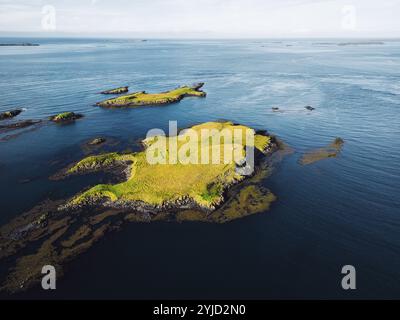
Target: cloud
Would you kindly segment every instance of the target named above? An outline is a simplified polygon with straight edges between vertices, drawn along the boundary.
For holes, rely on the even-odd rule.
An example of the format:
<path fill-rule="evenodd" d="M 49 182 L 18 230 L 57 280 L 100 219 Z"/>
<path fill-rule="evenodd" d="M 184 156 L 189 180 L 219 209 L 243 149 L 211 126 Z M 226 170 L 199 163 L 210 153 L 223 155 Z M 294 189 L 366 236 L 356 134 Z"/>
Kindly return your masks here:
<path fill-rule="evenodd" d="M 246 37 L 297 36 L 301 35 L 314 36 L 352 36 L 374 34 L 382 36 L 399 36 L 400 24 L 400 0 L 390 0 L 378 2 L 371 0 L 225 0 L 110 0 L 32 0 L 0 0 L 0 31 L 41 31 L 41 21 L 43 17 L 41 10 L 44 5 L 52 5 L 56 10 L 56 23 L 58 32 L 94 33 L 129 32 L 147 35 L 156 34 L 175 35 L 206 34 L 215 36 Z M 354 6 L 357 20 L 357 28 L 350 30 L 343 29 L 343 15 L 342 8 L 347 5 Z"/>

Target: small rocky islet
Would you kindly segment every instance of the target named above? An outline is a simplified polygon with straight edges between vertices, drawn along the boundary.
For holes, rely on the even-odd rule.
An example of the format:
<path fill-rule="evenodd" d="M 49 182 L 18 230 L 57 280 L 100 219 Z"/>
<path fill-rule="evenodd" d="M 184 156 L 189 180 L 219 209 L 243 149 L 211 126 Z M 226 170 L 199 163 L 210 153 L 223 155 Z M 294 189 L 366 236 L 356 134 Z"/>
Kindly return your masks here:
<path fill-rule="evenodd" d="M 92 146 L 96 146 L 104 143 L 105 141 L 106 143 L 106 138 L 100 137 L 96 137 L 98 138 L 95 138 L 91 140 L 87 143 L 87 145 Z"/>
<path fill-rule="evenodd" d="M 0 113 L 0 120 L 4 120 L 13 118 L 19 115 L 23 110 L 21 109 L 13 109 L 15 110 L 11 110 L 3 112 Z"/>
<path fill-rule="evenodd" d="M 125 93 L 129 91 L 128 88 L 130 87 L 126 86 L 123 86 L 125 87 L 122 87 L 106 90 L 99 93 L 104 94 L 120 94 Z"/>
<path fill-rule="evenodd" d="M 65 112 L 49 117 L 49 120 L 56 123 L 66 123 L 74 121 L 83 117 L 83 115 L 72 112 Z"/>

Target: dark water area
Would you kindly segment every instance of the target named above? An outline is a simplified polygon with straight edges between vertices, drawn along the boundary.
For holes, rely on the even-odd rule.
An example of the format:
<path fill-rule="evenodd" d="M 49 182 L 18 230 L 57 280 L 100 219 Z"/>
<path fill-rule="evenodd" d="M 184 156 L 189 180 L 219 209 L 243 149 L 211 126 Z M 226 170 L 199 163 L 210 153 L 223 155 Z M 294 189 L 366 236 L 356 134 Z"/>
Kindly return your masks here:
<path fill-rule="evenodd" d="M 151 40 L 144 42 L 136 40 L 62 39 L 0 39 L 0 43 L 21 42 L 41 43 L 39 47 L 0 47 L 0 112 L 19 107 L 27 109 L 15 119 L 43 119 L 63 111 L 83 113 L 85 117 L 70 125 L 49 124 L 0 144 L 0 224 L 6 223 L 12 218 L 48 198 L 57 199 L 73 195 L 88 185 L 96 183 L 96 176 L 74 178 L 64 181 L 48 181 L 49 177 L 67 164 L 83 157 L 82 142 L 98 136 L 112 137 L 122 142 L 116 149 L 129 146 L 154 128 L 168 129 L 168 120 L 178 120 L 178 127 L 187 127 L 200 122 L 227 119 L 274 133 L 296 151 L 282 161 L 264 183 L 278 198 L 270 211 L 224 224 L 190 223 L 131 223 L 118 232 L 109 234 L 87 252 L 66 266 L 65 276 L 57 282 L 57 290 L 50 292 L 34 289 L 15 297 L 30 298 L 400 298 L 400 139 L 400 42 L 386 40 L 384 45 L 346 46 L 316 44 L 314 40 L 286 40 L 279 42 L 268 40 L 180 40 Z M 205 82 L 206 99 L 187 98 L 174 105 L 132 109 L 102 109 L 93 105 L 105 97 L 97 92 L 115 87 L 130 85 L 130 91 L 158 92 L 199 81 Z M 339 157 L 321 161 L 308 166 L 299 165 L 298 160 L 304 152 L 329 145 L 335 137 L 342 137 L 346 141 Z M 357 272 L 357 290 L 344 291 L 341 287 L 342 265 L 353 265 Z M 316 107 L 313 111 L 304 110 L 305 105 Z M 271 107 L 279 107 L 281 112 L 272 112 Z"/>

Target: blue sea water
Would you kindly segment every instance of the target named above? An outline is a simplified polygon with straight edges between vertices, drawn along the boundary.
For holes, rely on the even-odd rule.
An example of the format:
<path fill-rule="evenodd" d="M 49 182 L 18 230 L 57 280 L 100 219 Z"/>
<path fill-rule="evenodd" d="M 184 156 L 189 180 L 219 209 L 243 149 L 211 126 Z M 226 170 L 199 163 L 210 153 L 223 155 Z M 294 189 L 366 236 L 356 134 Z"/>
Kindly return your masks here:
<path fill-rule="evenodd" d="M 227 119 L 272 132 L 296 151 L 278 165 L 264 184 L 279 198 L 270 211 L 225 224 L 175 223 L 128 224 L 122 231 L 108 235 L 88 252 L 68 265 L 54 292 L 30 291 L 21 297 L 90 298 L 400 298 L 400 58 L 400 42 L 386 40 L 384 44 L 338 46 L 336 40 L 322 40 L 151 40 L 147 41 L 120 39 L 42 39 L 0 39 L 1 43 L 18 42 L 40 43 L 40 47 L 0 47 L 0 111 L 20 107 L 27 108 L 18 119 L 42 119 L 62 111 L 82 112 L 86 117 L 69 126 L 47 125 L 0 144 L 0 225 L 45 199 L 66 197 L 78 192 L 87 182 L 80 178 L 59 182 L 49 181 L 48 177 L 66 164 L 82 157 L 81 143 L 96 136 L 109 136 L 129 144 L 145 136 L 150 128 L 168 129 L 168 120 L 177 120 L 180 128 L 206 121 Z M 187 98 L 174 105 L 146 108 L 110 110 L 92 106 L 103 98 L 98 91 L 128 84 L 131 91 L 143 90 L 156 92 L 199 81 L 205 82 L 206 99 Z M 329 144 L 337 135 L 346 141 L 339 158 L 327 159 L 308 166 L 299 165 L 298 160 L 302 153 Z M 357 289 L 345 291 L 341 287 L 343 265 L 353 265 L 357 272 Z M 311 112 L 304 109 L 305 104 L 317 108 Z M 274 106 L 279 107 L 283 112 L 271 112 Z"/>

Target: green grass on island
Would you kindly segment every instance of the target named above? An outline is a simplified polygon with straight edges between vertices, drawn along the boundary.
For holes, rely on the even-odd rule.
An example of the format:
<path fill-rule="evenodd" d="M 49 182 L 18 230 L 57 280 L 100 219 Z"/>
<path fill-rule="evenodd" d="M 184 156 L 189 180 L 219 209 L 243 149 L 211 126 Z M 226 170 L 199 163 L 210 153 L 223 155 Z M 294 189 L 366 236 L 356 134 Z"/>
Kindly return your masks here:
<path fill-rule="evenodd" d="M 203 83 L 199 83 L 191 86 L 183 86 L 166 92 L 158 93 L 146 93 L 145 91 L 137 92 L 126 95 L 121 96 L 96 103 L 96 105 L 103 107 L 129 107 L 149 105 L 159 105 L 168 104 L 180 101 L 182 98 L 190 96 L 205 97 L 207 94 L 199 89 L 203 86 Z"/>
<path fill-rule="evenodd" d="M 59 122 L 70 121 L 78 119 L 82 117 L 82 115 L 74 113 L 75 112 L 64 112 L 50 117 L 50 120 L 55 122 Z"/>
<path fill-rule="evenodd" d="M 100 184 L 95 186 L 70 200 L 67 206 L 78 206 L 92 203 L 101 200 L 123 203 L 140 202 L 156 207 L 161 207 L 167 203 L 171 204 L 176 203 L 185 199 L 189 199 L 201 208 L 212 210 L 223 201 L 223 194 L 225 189 L 246 178 L 236 170 L 237 165 L 233 159 L 229 162 L 221 160 L 219 163 L 197 164 L 195 159 L 200 159 L 201 154 L 190 154 L 190 150 L 186 150 L 186 154 L 195 163 L 184 164 L 171 162 L 169 148 L 163 156 L 167 163 L 150 164 L 146 157 L 146 149 L 165 142 L 167 147 L 172 137 L 160 136 L 155 136 L 142 141 L 145 149 L 139 152 L 126 154 L 110 153 L 86 157 L 68 169 L 66 175 L 103 169 L 119 163 L 130 163 L 127 181 L 115 184 Z M 235 139 L 238 135 L 232 134 L 235 138 L 226 143 L 222 137 L 218 145 L 207 143 L 203 140 L 196 142 L 207 149 L 211 160 L 213 152 L 220 150 L 220 157 L 224 160 L 224 150 L 234 150 L 240 154 L 239 158 L 244 159 L 245 155 L 246 132 L 254 132 L 254 130 L 242 125 L 236 125 L 231 122 L 209 122 L 191 127 L 195 132 L 200 133 L 202 129 L 213 129 L 219 132 L 226 129 L 232 133 L 234 129 L 241 130 L 242 138 Z M 254 140 L 254 148 L 264 153 L 267 148 L 271 143 L 271 136 L 255 133 Z M 187 141 L 177 140 L 177 149 L 181 151 Z"/>

